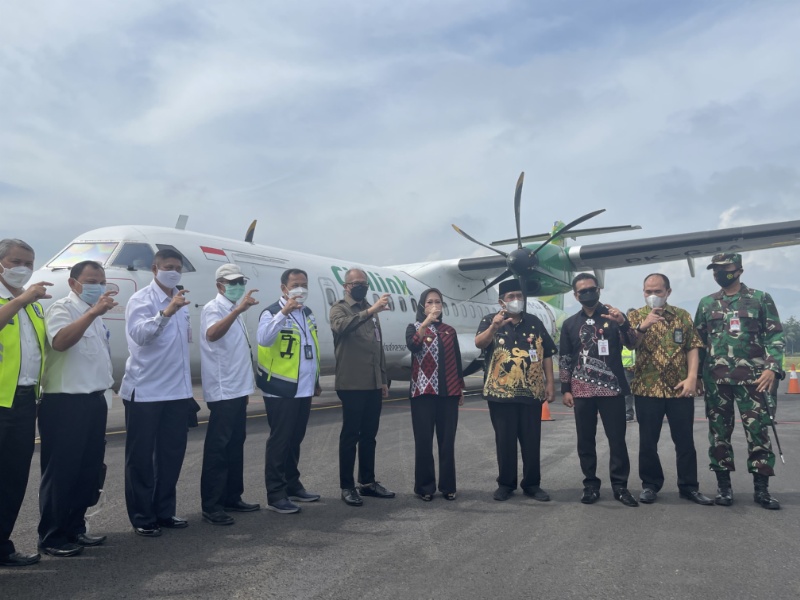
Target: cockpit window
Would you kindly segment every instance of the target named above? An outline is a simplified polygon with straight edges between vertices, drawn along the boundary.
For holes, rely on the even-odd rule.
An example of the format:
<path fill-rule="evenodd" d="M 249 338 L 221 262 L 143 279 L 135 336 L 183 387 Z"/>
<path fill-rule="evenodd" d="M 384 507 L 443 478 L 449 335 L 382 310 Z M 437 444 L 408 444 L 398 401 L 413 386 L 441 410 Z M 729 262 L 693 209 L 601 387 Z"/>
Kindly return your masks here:
<path fill-rule="evenodd" d="M 178 249 L 171 245 L 163 244 L 156 244 L 158 250 L 163 250 L 168 249 L 173 250 L 177 252 L 181 255 L 183 263 L 183 273 L 191 272 L 195 272 L 195 269 L 188 259 Z"/>
<path fill-rule="evenodd" d="M 92 260 L 104 265 L 119 244 L 115 242 L 80 242 L 78 243 L 73 243 L 47 264 L 48 268 L 70 268 L 76 264 L 86 260 Z"/>
<path fill-rule="evenodd" d="M 113 261 L 112 266 L 123 267 L 133 270 L 150 270 L 153 261 L 154 253 L 150 245 L 145 243 L 125 243 L 122 248 Z"/>

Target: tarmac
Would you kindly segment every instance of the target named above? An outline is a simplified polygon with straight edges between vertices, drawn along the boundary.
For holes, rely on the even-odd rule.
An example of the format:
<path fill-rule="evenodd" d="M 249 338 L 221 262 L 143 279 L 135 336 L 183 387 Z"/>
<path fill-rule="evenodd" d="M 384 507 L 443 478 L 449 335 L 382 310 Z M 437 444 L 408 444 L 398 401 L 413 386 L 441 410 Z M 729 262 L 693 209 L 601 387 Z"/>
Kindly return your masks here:
<path fill-rule="evenodd" d="M 554 421 L 542 424 L 542 484 L 553 500 L 543 504 L 516 492 L 508 502 L 493 501 L 496 467 L 493 433 L 485 400 L 470 394 L 460 411 L 456 453 L 459 494 L 455 501 L 422 502 L 412 494 L 414 448 L 406 386 L 398 383 L 383 409 L 376 461 L 379 481 L 398 493 L 394 500 L 366 498 L 362 508 L 347 507 L 339 498 L 337 447 L 342 416 L 330 380 L 325 379 L 323 396 L 315 400 L 299 464 L 306 489 L 322 494 L 322 501 L 303 505 L 301 514 L 283 515 L 266 510 L 235 514 L 236 524 L 221 528 L 201 522 L 199 485 L 205 424 L 191 430 L 178 491 L 178 515 L 190 520 L 188 530 L 166 530 L 160 539 L 134 536 L 125 511 L 123 479 L 124 455 L 124 417 L 118 400 L 110 413 L 106 461 L 109 473 L 99 512 L 89 519 L 90 533 L 108 535 L 108 542 L 69 559 L 44 556 L 39 564 L 25 568 L 0 568 L 0 596 L 3 600 L 50 599 L 307 599 L 398 598 L 681 599 L 736 600 L 754 598 L 797 599 L 800 592 L 800 396 L 779 394 L 778 430 L 787 464 L 778 461 L 770 489 L 782 504 L 782 511 L 765 511 L 752 501 L 752 477 L 746 473 L 744 432 L 738 424 L 733 437 L 738 470 L 733 474 L 734 506 L 699 506 L 678 497 L 672 442 L 665 422 L 660 449 L 667 481 L 655 504 L 629 508 L 613 500 L 608 483 L 608 452 L 601 426 L 598 435 L 598 474 L 604 481 L 600 502 L 590 506 L 579 504 L 582 477 L 575 448 L 573 413 L 557 400 L 550 406 Z M 266 503 L 263 475 L 265 444 L 269 430 L 260 397 L 252 396 L 245 455 L 245 501 Z M 26 497 L 13 537 L 19 551 L 35 552 L 37 535 L 39 460 L 37 447 Z M 702 398 L 696 400 L 695 432 L 701 491 L 713 497 L 716 481 L 707 468 L 707 431 Z M 632 466 L 630 489 L 638 496 L 638 427 L 632 422 L 627 437 Z M 472 389 L 480 385 L 480 378 L 471 378 Z"/>

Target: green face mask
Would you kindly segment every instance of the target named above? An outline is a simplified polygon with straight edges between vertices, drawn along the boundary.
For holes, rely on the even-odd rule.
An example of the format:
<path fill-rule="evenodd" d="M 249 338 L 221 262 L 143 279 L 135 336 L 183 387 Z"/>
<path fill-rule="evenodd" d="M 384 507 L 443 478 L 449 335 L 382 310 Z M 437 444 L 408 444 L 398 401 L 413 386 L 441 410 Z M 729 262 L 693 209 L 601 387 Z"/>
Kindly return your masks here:
<path fill-rule="evenodd" d="M 238 302 L 242 298 L 245 293 L 245 284 L 225 284 L 225 291 L 224 296 L 234 303 Z"/>

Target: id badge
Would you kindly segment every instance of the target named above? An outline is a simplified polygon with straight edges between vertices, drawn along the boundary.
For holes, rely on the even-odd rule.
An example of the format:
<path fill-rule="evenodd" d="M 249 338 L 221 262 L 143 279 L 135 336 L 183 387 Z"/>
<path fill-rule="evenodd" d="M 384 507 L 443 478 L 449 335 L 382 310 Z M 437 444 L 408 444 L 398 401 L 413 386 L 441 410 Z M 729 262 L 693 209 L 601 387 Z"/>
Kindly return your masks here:
<path fill-rule="evenodd" d="M 674 343 L 678 344 L 682 344 L 684 340 L 683 331 L 682 329 L 675 329 L 673 332 L 673 339 Z"/>
<path fill-rule="evenodd" d="M 309 344 L 305 344 L 304 347 L 304 354 L 306 359 L 313 359 L 313 353 L 312 346 Z"/>
<path fill-rule="evenodd" d="M 733 332 L 739 332 L 740 330 L 740 319 L 737 317 L 732 317 L 730 320 L 730 331 Z"/>
<path fill-rule="evenodd" d="M 598 354 L 601 356 L 609 356 L 609 340 L 602 339 L 597 341 L 598 347 Z"/>
<path fill-rule="evenodd" d="M 381 336 L 379 327 L 376 319 L 373 316 L 374 329 L 374 333 L 375 337 L 378 342 L 381 342 Z"/>
<path fill-rule="evenodd" d="M 531 362 L 538 362 L 538 357 L 537 350 L 533 348 L 529 350 L 529 355 Z"/>

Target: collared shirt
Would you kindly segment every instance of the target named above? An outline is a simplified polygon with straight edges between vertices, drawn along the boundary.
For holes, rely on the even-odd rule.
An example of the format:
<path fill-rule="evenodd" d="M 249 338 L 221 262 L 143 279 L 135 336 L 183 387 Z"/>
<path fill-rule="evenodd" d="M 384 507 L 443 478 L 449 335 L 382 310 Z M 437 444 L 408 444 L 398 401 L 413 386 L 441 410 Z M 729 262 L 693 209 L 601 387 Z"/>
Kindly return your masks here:
<path fill-rule="evenodd" d="M 766 368 L 779 373 L 782 366 L 784 347 L 783 331 L 775 304 L 768 293 L 752 289 L 742 284 L 737 294 L 729 296 L 721 291 L 701 299 L 695 318 L 695 326 L 707 350 L 703 364 L 703 376 L 719 384 L 753 385 Z"/>
<path fill-rule="evenodd" d="M 532 404 L 534 400 L 544 402 L 546 381 L 542 362 L 557 353 L 557 348 L 540 319 L 534 315 L 523 313 L 520 322 L 516 324 L 511 323 L 504 325 L 496 331 L 490 344 L 484 350 L 486 364 L 483 395 L 489 400 L 528 403 Z M 489 329 L 495 314 L 482 317 L 477 332 L 477 336 Z"/>
<path fill-rule="evenodd" d="M 623 345 L 632 347 L 636 340 L 628 322 L 620 326 L 606 315 L 600 315 L 596 310 L 590 318 L 582 308 L 581 311 L 565 320 L 562 326 L 560 341 L 560 374 L 562 393 L 570 392 L 576 398 L 626 395 L 630 393 L 622 364 L 621 353 Z M 609 351 L 601 355 L 601 349 L 607 345 Z"/>
<path fill-rule="evenodd" d="M 213 342 L 207 339 L 207 330 L 232 313 L 235 304 L 223 295 L 219 294 L 204 306 L 201 313 L 200 329 L 201 371 L 204 400 L 210 402 L 238 398 L 252 394 L 254 390 L 254 376 L 251 349 L 244 322 L 239 315 L 225 335 Z"/>
<path fill-rule="evenodd" d="M 35 385 L 38 383 L 41 370 L 42 358 L 41 351 L 34 327 L 26 311 L 22 309 L 16 314 L 20 324 L 20 340 L 21 344 L 20 365 L 20 372 L 18 380 L 18 385 L 25 386 Z M 0 293 L 4 298 L 11 299 L 15 298 L 12 292 L 0 281 Z"/>
<path fill-rule="evenodd" d="M 285 315 L 279 311 L 274 315 L 266 309 L 262 314 L 259 321 L 257 336 L 259 345 L 269 347 L 275 342 L 282 329 L 293 329 L 300 333 L 302 345 L 311 349 L 311 355 L 307 356 L 304 350 L 300 355 L 300 360 L 296 398 L 305 398 L 314 396 L 317 380 L 317 365 L 315 344 L 302 307 Z M 286 304 L 286 299 L 282 297 L 279 300 L 279 305 L 282 309 Z M 315 318 L 313 314 L 308 316 L 316 328 Z M 269 393 L 263 395 L 273 397 Z"/>
<path fill-rule="evenodd" d="M 348 296 L 331 306 L 330 320 L 334 341 L 336 363 L 335 372 L 335 390 L 373 390 L 387 384 L 384 350 L 382 340 L 382 335 L 378 315 L 371 316 L 367 312 L 371 305 L 365 300 L 357 302 Z"/>
<path fill-rule="evenodd" d="M 171 300 L 155 281 L 134 293 L 129 300 L 126 309 L 126 335 L 130 355 L 126 363 L 125 374 L 121 383 L 120 396 L 125 400 L 130 400 L 135 390 L 134 401 L 164 401 L 191 398 L 192 394 L 189 355 L 189 342 L 191 335 L 190 317 L 188 307 L 182 307 L 171 317 L 164 317 L 159 314 L 168 306 Z M 179 290 L 174 289 L 173 294 Z"/>
<path fill-rule="evenodd" d="M 634 395 L 663 398 L 677 398 L 675 387 L 688 376 L 688 368 L 687 355 L 690 350 L 703 347 L 702 341 L 697 333 L 689 313 L 681 308 L 666 304 L 661 315 L 665 320 L 654 323 L 638 336 L 641 340 L 637 347 L 631 391 Z M 628 316 L 632 329 L 638 327 L 653 310 L 646 306 L 637 310 L 629 311 Z"/>
<path fill-rule="evenodd" d="M 100 317 L 94 319 L 77 343 L 64 351 L 57 351 L 52 348 L 53 340 L 60 331 L 82 317 L 91 307 L 73 292 L 53 303 L 46 310 L 46 329 L 48 342 L 43 380 L 44 393 L 87 394 L 99 391 L 105 391 L 113 385 L 113 378 L 108 331 Z"/>

